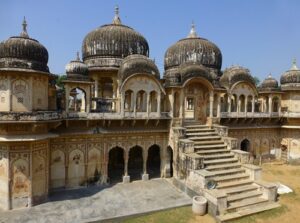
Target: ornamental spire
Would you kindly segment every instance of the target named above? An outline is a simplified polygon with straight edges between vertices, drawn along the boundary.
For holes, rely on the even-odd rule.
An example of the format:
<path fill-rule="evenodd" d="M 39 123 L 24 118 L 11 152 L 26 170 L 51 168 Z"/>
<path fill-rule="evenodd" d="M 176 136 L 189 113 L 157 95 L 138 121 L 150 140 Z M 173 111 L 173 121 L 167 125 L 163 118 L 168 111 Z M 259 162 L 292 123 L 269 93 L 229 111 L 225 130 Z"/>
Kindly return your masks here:
<path fill-rule="evenodd" d="M 78 61 L 80 61 L 79 51 L 77 51 L 77 52 L 76 56 L 77 54 L 76 59 Z"/>
<path fill-rule="evenodd" d="M 195 27 L 194 21 L 193 20 L 191 27 L 190 34 L 189 32 L 188 38 L 197 38 L 198 37 Z"/>
<path fill-rule="evenodd" d="M 27 24 L 25 16 L 24 17 L 22 25 L 23 29 L 20 35 L 21 37 L 25 37 L 28 38 L 29 36 L 27 32 Z"/>
<path fill-rule="evenodd" d="M 299 70 L 299 69 L 296 64 L 296 58 L 294 58 L 292 62 L 292 66 L 290 70 Z"/>
<path fill-rule="evenodd" d="M 118 4 L 115 8 L 115 15 L 113 20 L 113 24 L 118 25 L 122 24 L 121 23 L 121 20 L 119 16 L 119 9 Z"/>

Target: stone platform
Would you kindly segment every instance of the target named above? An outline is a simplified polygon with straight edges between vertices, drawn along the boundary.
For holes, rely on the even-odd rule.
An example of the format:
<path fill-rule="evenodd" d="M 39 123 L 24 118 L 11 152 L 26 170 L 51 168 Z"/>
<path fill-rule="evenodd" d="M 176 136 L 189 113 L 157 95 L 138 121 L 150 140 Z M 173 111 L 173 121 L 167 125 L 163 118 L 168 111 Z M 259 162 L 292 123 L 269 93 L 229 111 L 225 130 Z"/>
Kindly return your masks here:
<path fill-rule="evenodd" d="M 6 222 L 15 223 L 19 222 L 28 223 L 35 223 L 82 222 L 91 222 L 125 217 L 131 215 L 137 215 L 160 210 L 183 206 L 191 204 L 191 198 L 184 193 L 178 190 L 165 179 L 154 179 L 147 181 L 136 181 L 131 183 L 125 184 L 120 183 L 110 187 L 104 188 L 95 187 L 57 192 L 50 196 L 49 202 L 27 209 L 22 209 L 10 211 L 0 211 L 0 222 Z"/>

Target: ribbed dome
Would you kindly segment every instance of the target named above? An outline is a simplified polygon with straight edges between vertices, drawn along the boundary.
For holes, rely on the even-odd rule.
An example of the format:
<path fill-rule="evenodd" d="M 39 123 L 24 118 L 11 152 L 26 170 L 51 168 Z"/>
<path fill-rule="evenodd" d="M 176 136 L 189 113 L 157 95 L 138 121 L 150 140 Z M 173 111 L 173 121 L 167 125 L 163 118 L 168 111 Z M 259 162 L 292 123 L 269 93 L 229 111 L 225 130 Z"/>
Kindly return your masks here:
<path fill-rule="evenodd" d="M 274 78 L 271 76 L 271 73 L 262 83 L 260 87 L 261 90 L 267 90 L 278 89 L 279 85 L 278 86 L 278 81 Z"/>
<path fill-rule="evenodd" d="M 156 77 L 158 80 L 160 77 L 159 70 L 153 61 L 147 57 L 143 55 L 134 54 L 129 56 L 124 59 L 120 68 L 118 72 L 118 75 L 121 80 L 125 80 L 128 77 L 134 74 L 147 74 Z"/>
<path fill-rule="evenodd" d="M 165 66 L 164 64 L 165 70 L 178 66 L 186 62 L 191 62 L 208 67 L 208 68 L 212 68 L 220 70 L 222 63 L 222 55 L 220 49 L 213 43 L 206 39 L 198 37 L 196 33 L 194 25 L 192 25 L 191 31 L 187 38 L 180 40 L 169 48 L 168 49 L 165 54 L 164 60 Z"/>
<path fill-rule="evenodd" d="M 88 77 L 88 68 L 86 64 L 81 61 L 79 57 L 79 53 L 77 53 L 77 58 L 66 65 L 65 70 L 66 68 L 67 78 L 70 79 L 87 79 Z"/>
<path fill-rule="evenodd" d="M 223 74 L 220 79 L 220 85 L 228 89 L 232 87 L 235 83 L 243 81 L 248 82 L 254 85 L 255 87 L 255 81 L 251 75 L 249 70 L 243 67 L 239 66 L 233 66 L 224 70 Z"/>
<path fill-rule="evenodd" d="M 285 72 L 281 77 L 280 81 L 282 85 L 289 84 L 295 84 L 300 83 L 300 71 L 296 64 L 296 60 L 294 60 L 292 65 L 291 69 Z"/>
<path fill-rule="evenodd" d="M 179 71 L 181 75 L 181 78 L 183 83 L 188 79 L 194 77 L 200 77 L 204 78 L 209 81 L 212 82 L 212 78 L 210 74 L 209 73 L 208 69 L 202 65 L 197 64 L 185 63 L 180 66 Z"/>
<path fill-rule="evenodd" d="M 132 54 L 139 54 L 147 56 L 149 55 L 149 48 L 148 43 L 144 37 L 133 29 L 127 26 L 121 24 L 118 12 L 118 8 L 116 8 L 116 13 L 112 24 L 104 25 L 90 32 L 84 39 L 82 46 L 83 57 L 83 61 L 90 67 L 119 67 L 122 61 L 122 59 Z"/>
<path fill-rule="evenodd" d="M 48 52 L 46 48 L 36 40 L 32 39 L 28 36 L 26 28 L 27 28 L 27 24 L 24 17 L 23 28 L 22 33 L 18 36 L 11 37 L 7 40 L 0 43 L 0 69 L 5 68 L 11 68 L 26 69 L 45 72 L 49 72 L 49 69 L 47 65 L 48 61 Z"/>

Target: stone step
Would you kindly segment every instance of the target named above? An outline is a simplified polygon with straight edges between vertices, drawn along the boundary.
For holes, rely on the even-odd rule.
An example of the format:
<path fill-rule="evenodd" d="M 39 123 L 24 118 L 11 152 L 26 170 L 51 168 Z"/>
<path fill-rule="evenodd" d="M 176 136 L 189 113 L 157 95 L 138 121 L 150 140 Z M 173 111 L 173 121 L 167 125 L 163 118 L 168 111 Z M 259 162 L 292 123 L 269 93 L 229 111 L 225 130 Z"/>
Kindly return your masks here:
<path fill-rule="evenodd" d="M 197 142 L 195 141 L 210 140 L 220 139 L 222 138 L 218 135 L 216 136 L 197 136 L 193 137 L 195 136 L 191 137 L 188 137 L 189 139 L 194 141 Z"/>
<path fill-rule="evenodd" d="M 202 145 L 217 144 L 223 144 L 225 143 L 221 140 L 208 140 L 204 141 L 206 140 L 202 140 L 200 141 L 194 141 L 194 145 Z"/>
<path fill-rule="evenodd" d="M 234 181 L 230 182 L 218 183 L 217 188 L 217 189 L 230 188 L 238 186 L 246 185 L 254 183 L 253 182 L 253 181 L 249 179 L 245 179 L 247 180 Z"/>
<path fill-rule="evenodd" d="M 212 173 L 215 174 L 217 176 L 227 175 L 239 173 L 244 173 L 245 171 L 245 170 L 241 168 L 237 168 L 235 169 L 227 169 L 223 170 L 215 171 Z"/>
<path fill-rule="evenodd" d="M 230 202 L 241 200 L 247 198 L 254 197 L 258 197 L 262 195 L 262 192 L 257 190 L 255 191 L 251 191 L 243 193 L 232 195 L 231 195 L 227 197 L 227 201 Z"/>
<path fill-rule="evenodd" d="M 218 144 L 216 145 L 194 145 L 194 148 L 198 150 L 201 149 L 217 148 L 223 148 L 228 147 L 224 144 Z"/>
<path fill-rule="evenodd" d="M 260 203 L 268 203 L 268 200 L 266 199 L 254 197 L 255 198 L 250 198 L 239 201 L 234 202 L 230 203 L 231 204 L 227 207 L 227 211 L 229 212 L 236 211 L 247 206 L 254 205 L 256 205 Z"/>
<path fill-rule="evenodd" d="M 216 153 L 218 154 L 227 153 L 231 151 L 227 149 L 209 149 L 207 150 L 200 150 L 196 152 L 196 153 L 200 155 L 209 154 L 214 154 Z"/>
<path fill-rule="evenodd" d="M 227 164 L 213 165 L 209 166 L 205 168 L 206 170 L 214 172 L 219 170 L 230 169 L 240 168 L 241 166 L 241 164 L 239 163 L 229 163 L 231 164 Z"/>
<path fill-rule="evenodd" d="M 231 159 L 226 159 L 210 160 L 204 160 L 204 164 L 209 165 L 219 164 L 224 163 L 224 164 L 227 163 L 232 163 L 237 162 L 239 161 L 235 158 L 229 158 Z"/>
<path fill-rule="evenodd" d="M 188 133 L 193 132 L 215 132 L 215 130 L 214 129 L 204 128 L 193 128 L 189 129 L 186 129 L 186 132 L 190 132 Z"/>
<path fill-rule="evenodd" d="M 244 192 L 255 191 L 259 189 L 260 188 L 254 185 L 242 185 L 244 186 L 240 186 L 232 188 L 226 189 L 222 189 L 222 191 L 226 193 L 228 195 L 232 195 L 239 194 Z"/>
<path fill-rule="evenodd" d="M 190 124 L 192 125 L 189 125 L 183 126 L 188 129 L 193 128 L 211 128 L 209 126 L 205 125 L 193 124 L 195 125 Z"/>
<path fill-rule="evenodd" d="M 193 132 L 189 133 L 186 133 L 186 136 L 217 136 L 219 135 L 215 132 Z"/>
<path fill-rule="evenodd" d="M 213 179 L 217 182 L 226 182 L 230 181 L 233 182 L 234 180 L 234 182 L 247 178 L 249 178 L 249 175 L 245 173 L 240 173 L 242 174 L 235 174 L 222 176 L 214 177 Z"/>
<path fill-rule="evenodd" d="M 221 159 L 228 158 L 232 158 L 235 156 L 231 153 L 229 152 L 225 154 L 221 154 L 207 155 L 203 155 L 204 159 L 204 160 L 208 160 Z"/>
<path fill-rule="evenodd" d="M 280 204 L 273 202 L 275 203 L 262 204 L 258 204 L 257 206 L 249 208 L 246 208 L 242 210 L 240 210 L 236 212 L 223 214 L 223 215 L 216 216 L 218 222 L 224 222 L 229 221 L 257 213 L 266 211 L 280 207 Z"/>

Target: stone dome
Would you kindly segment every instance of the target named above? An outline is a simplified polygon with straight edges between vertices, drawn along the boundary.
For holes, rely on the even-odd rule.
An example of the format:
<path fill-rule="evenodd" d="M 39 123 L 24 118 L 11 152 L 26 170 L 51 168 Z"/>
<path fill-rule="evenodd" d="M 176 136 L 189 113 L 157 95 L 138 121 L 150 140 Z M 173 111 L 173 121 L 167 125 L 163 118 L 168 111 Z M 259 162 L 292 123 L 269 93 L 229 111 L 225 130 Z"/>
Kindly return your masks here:
<path fill-rule="evenodd" d="M 160 74 L 158 69 L 153 60 L 143 55 L 135 54 L 134 55 L 130 55 L 125 58 L 122 63 L 118 72 L 118 75 L 121 80 L 125 80 L 128 77 L 135 74 L 147 74 L 153 76 L 158 79 L 160 78 Z"/>
<path fill-rule="evenodd" d="M 66 68 L 67 78 L 70 79 L 87 79 L 88 77 L 88 66 L 80 60 L 79 55 L 79 53 L 77 53 L 77 58 L 66 65 L 65 70 Z"/>
<path fill-rule="evenodd" d="M 206 39 L 198 37 L 195 28 L 194 23 L 190 32 L 187 38 L 182 39 L 177 42 L 173 45 L 167 49 L 164 59 L 164 66 L 166 70 L 179 66 L 186 62 L 192 62 L 206 67 L 215 69 L 220 70 L 222 63 L 222 55 L 220 49 L 213 43 Z"/>
<path fill-rule="evenodd" d="M 220 79 L 220 83 L 222 87 L 224 87 L 228 89 L 230 89 L 235 83 L 243 81 L 246 82 L 253 84 L 255 87 L 255 81 L 253 77 L 251 75 L 249 69 L 239 66 L 231 66 L 233 67 L 226 68 L 223 73 L 223 74 Z"/>
<path fill-rule="evenodd" d="M 299 84 L 300 82 L 300 71 L 296 64 L 296 60 L 294 60 L 291 68 L 282 75 L 280 81 L 282 86 L 283 85 L 290 85 Z"/>
<path fill-rule="evenodd" d="M 208 70 L 205 66 L 197 64 L 189 63 L 185 63 L 180 66 L 179 71 L 181 75 L 181 77 L 182 83 L 183 83 L 190 78 L 195 77 L 200 77 L 204 78 L 209 81 L 212 82 L 212 78 Z"/>
<path fill-rule="evenodd" d="M 121 65 L 122 59 L 132 54 L 139 54 L 147 56 L 149 55 L 149 48 L 147 40 L 139 33 L 133 29 L 127 26 L 121 24 L 119 16 L 118 8 L 116 8 L 115 15 L 114 19 L 112 24 L 104 25 L 94 30 L 87 34 L 83 41 L 82 48 L 82 53 L 83 61 L 87 64 L 89 68 L 95 67 L 106 68 L 104 67 L 113 68 L 113 67 L 117 68 Z"/>
<path fill-rule="evenodd" d="M 0 69 L 25 69 L 44 72 L 49 72 L 49 69 L 47 65 L 48 61 L 48 52 L 46 48 L 41 44 L 37 40 L 30 38 L 27 32 L 27 23 L 24 17 L 23 26 L 23 30 L 19 36 L 15 36 L 11 37 L 7 40 L 0 43 Z"/>
<path fill-rule="evenodd" d="M 271 74 L 261 83 L 260 88 L 260 90 L 274 90 L 279 88 L 278 81 L 274 78 L 271 76 Z"/>

